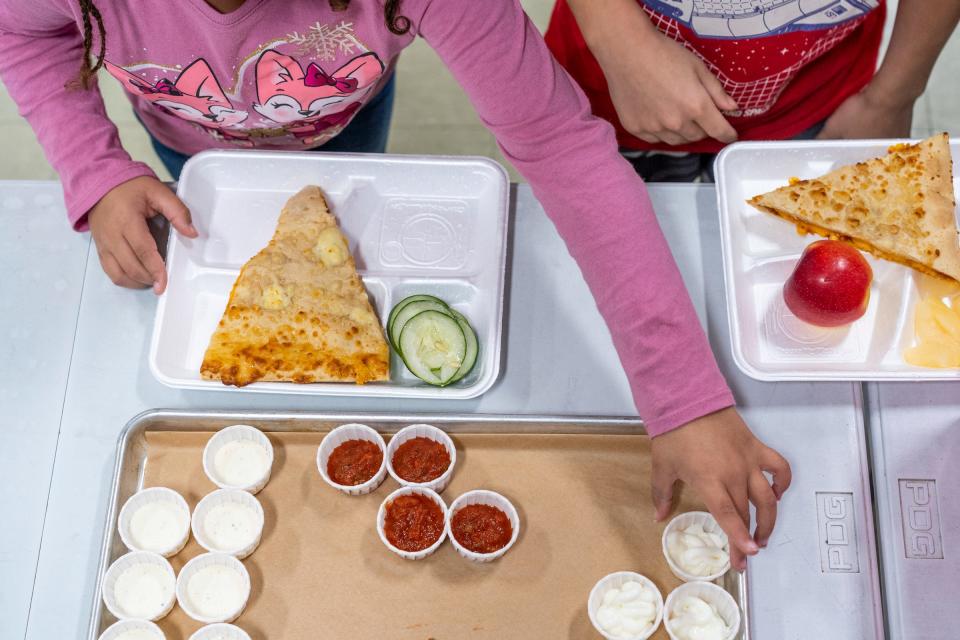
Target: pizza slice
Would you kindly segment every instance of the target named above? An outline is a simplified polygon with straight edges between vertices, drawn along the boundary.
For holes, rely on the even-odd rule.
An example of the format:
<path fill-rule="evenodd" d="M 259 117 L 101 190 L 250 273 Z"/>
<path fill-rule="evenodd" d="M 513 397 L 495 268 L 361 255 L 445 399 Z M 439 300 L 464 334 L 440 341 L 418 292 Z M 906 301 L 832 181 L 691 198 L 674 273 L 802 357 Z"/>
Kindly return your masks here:
<path fill-rule="evenodd" d="M 381 326 L 358 274 L 346 241 L 328 207 L 320 187 L 308 186 L 292 197 L 283 208 L 275 233 L 269 244 L 244 265 L 233 287 L 224 313 L 210 340 L 200 371 L 204 379 L 219 379 L 226 385 L 244 386 L 256 381 L 289 381 L 298 383 L 383 381 L 389 379 L 389 352 Z"/>
<path fill-rule="evenodd" d="M 903 264 L 928 275 L 960 281 L 960 253 L 952 179 L 952 164 L 948 136 L 944 133 L 915 144 L 894 144 L 885 156 L 839 168 L 817 179 L 792 181 L 786 186 L 748 200 L 753 207 L 795 223 L 800 234 L 813 233 L 829 238 L 845 240 L 878 257 Z"/>

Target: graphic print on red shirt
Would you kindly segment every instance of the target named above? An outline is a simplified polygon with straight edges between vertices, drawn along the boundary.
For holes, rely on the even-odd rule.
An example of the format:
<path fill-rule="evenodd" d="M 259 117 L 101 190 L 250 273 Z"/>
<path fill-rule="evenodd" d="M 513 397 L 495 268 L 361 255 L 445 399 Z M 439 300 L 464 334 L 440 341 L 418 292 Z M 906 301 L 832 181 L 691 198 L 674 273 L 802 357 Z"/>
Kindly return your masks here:
<path fill-rule="evenodd" d="M 828 116 L 843 100 L 863 88 L 873 75 L 883 24 L 884 0 L 638 0 L 657 29 L 698 56 L 740 108 L 725 114 L 742 139 L 784 138 L 794 135 Z M 601 69 L 589 52 L 565 0 L 558 0 L 546 39 L 559 60 L 581 84 L 591 100 L 596 113 L 616 124 L 621 145 L 634 149 L 657 148 L 630 135 L 619 125 Z M 693 151 L 717 151 L 723 145 L 711 139 L 671 149 Z"/>

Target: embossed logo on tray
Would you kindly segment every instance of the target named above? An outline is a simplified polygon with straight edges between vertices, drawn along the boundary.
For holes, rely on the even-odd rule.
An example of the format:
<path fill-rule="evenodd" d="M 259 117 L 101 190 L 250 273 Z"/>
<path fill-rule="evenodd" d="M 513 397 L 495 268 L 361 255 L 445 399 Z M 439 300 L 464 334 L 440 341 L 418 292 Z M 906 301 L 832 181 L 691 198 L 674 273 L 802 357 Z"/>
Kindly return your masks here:
<path fill-rule="evenodd" d="M 829 355 L 839 358 L 843 357 L 858 358 L 862 352 L 858 335 L 848 336 L 849 328 L 827 328 L 815 326 L 802 321 L 789 310 L 778 291 L 763 319 L 763 329 L 767 343 L 777 351 L 784 354 L 801 355 Z"/>
<path fill-rule="evenodd" d="M 471 221 L 467 202 L 457 200 L 425 199 L 398 199 L 386 202 L 381 230 L 381 261 L 386 266 L 405 266 L 428 267 L 449 270 L 462 268 L 466 263 Z"/>
<path fill-rule="evenodd" d="M 943 559 L 942 537 L 940 525 L 940 516 L 936 481 L 932 479 L 899 479 L 899 487 L 905 554 L 908 559 Z"/>
<path fill-rule="evenodd" d="M 822 573 L 860 573 L 858 544 L 854 514 L 853 494 L 848 492 L 817 492 L 816 495 L 821 566 Z"/>

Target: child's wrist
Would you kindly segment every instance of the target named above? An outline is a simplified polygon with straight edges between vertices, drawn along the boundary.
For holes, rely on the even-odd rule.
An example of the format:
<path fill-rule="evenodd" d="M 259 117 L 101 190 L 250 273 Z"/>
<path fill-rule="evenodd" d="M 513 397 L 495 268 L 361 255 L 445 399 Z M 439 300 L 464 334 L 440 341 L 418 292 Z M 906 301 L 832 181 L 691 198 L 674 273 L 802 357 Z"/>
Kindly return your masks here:
<path fill-rule="evenodd" d="M 924 92 L 926 83 L 917 78 L 898 78 L 891 72 L 886 72 L 881 68 L 864 90 L 864 95 L 872 104 L 889 109 L 899 109 L 913 104 L 920 96 Z"/>
<path fill-rule="evenodd" d="M 623 42 L 630 42 L 637 46 L 657 35 L 656 30 L 635 0 L 568 0 L 586 44 L 601 64 L 609 52 L 615 56 Z"/>

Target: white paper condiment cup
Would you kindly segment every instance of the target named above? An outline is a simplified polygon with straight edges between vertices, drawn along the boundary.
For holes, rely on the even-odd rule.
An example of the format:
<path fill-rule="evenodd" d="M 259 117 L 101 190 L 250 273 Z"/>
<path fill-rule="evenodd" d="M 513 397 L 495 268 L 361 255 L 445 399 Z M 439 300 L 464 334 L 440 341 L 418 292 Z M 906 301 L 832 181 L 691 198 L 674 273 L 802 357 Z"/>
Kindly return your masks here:
<path fill-rule="evenodd" d="M 118 517 L 118 530 L 122 541 L 126 547 L 132 551 L 149 551 L 165 557 L 173 556 L 183 548 L 189 539 L 190 531 L 190 509 L 184 498 L 177 492 L 165 487 L 155 487 L 142 490 L 130 497 L 123 506 Z M 176 534 L 171 536 L 168 544 L 154 548 L 148 547 L 137 542 L 131 531 L 131 524 L 134 514 L 141 508 L 152 503 L 165 503 L 173 506 L 179 517 Z"/>
<path fill-rule="evenodd" d="M 671 571 L 676 577 L 685 582 L 711 582 L 721 577 L 730 570 L 729 549 L 729 541 L 727 545 L 727 561 L 720 572 L 706 576 L 700 576 L 686 572 L 681 568 L 669 552 L 667 540 L 670 533 L 679 529 L 685 529 L 694 524 L 701 524 L 706 532 L 718 532 L 726 538 L 726 534 L 722 530 L 712 515 L 708 512 L 694 511 L 679 514 L 672 519 L 665 528 L 662 535 L 662 551 Z"/>
<path fill-rule="evenodd" d="M 166 640 L 165 635 L 161 629 L 154 623 L 146 620 L 136 619 L 130 619 L 126 620 L 120 620 L 109 627 L 100 635 L 98 640 L 115 640 L 120 637 L 123 633 L 130 631 L 144 631 L 150 634 L 156 640 Z"/>
<path fill-rule="evenodd" d="M 387 469 L 390 475 L 400 484 L 404 486 L 428 488 L 440 493 L 448 486 L 452 478 L 453 471 L 456 464 L 456 449 L 452 440 L 445 432 L 438 428 L 427 424 L 414 424 L 400 430 L 391 438 L 387 448 L 386 459 Z M 393 456 L 401 444 L 418 437 L 425 437 L 440 443 L 445 447 L 450 458 L 450 464 L 444 473 L 432 481 L 420 483 L 407 481 L 398 476 L 393 467 Z"/>
<path fill-rule="evenodd" d="M 197 505 L 194 511 L 191 527 L 196 540 L 207 551 L 232 555 L 238 559 L 243 559 L 250 555 L 260 543 L 264 526 L 264 512 L 262 506 L 257 498 L 245 491 L 233 489 L 219 489 L 205 496 Z M 215 507 L 231 503 L 235 504 L 250 511 L 255 521 L 253 536 L 241 546 L 234 548 L 223 548 L 216 545 L 206 527 L 206 517 Z"/>
<path fill-rule="evenodd" d="M 226 623 L 215 623 L 201 628 L 191 635 L 189 640 L 209 640 L 212 638 L 225 638 L 228 640 L 251 640 L 250 636 L 242 629 L 234 625 Z"/>
<path fill-rule="evenodd" d="M 211 437 L 204 450 L 202 459 L 204 471 L 211 481 L 222 489 L 239 489 L 256 494 L 266 485 L 270 478 L 274 457 L 274 452 L 272 444 L 265 434 L 252 426 L 244 425 L 234 425 L 223 428 Z M 245 486 L 231 485 L 218 476 L 214 465 L 217 452 L 224 446 L 231 442 L 244 440 L 256 443 L 262 447 L 267 454 L 268 464 L 263 474 L 255 481 Z"/>
<path fill-rule="evenodd" d="M 180 572 L 176 582 L 176 598 L 178 603 L 187 615 L 196 621 L 208 624 L 226 622 L 232 622 L 242 613 L 248 601 L 251 587 L 250 577 L 247 570 L 241 562 L 231 555 L 220 553 L 206 553 L 198 556 L 189 561 Z M 205 615 L 199 611 L 196 604 L 191 601 L 188 588 L 191 579 L 202 569 L 217 565 L 223 566 L 237 573 L 241 581 L 242 599 L 235 607 L 216 616 Z"/>
<path fill-rule="evenodd" d="M 671 640 L 679 640 L 671 628 L 670 614 L 676 604 L 682 597 L 691 596 L 698 597 L 715 607 L 718 613 L 724 620 L 730 629 L 729 634 L 722 640 L 733 640 L 739 632 L 741 621 L 741 616 L 739 608 L 735 600 L 727 591 L 715 584 L 707 582 L 688 582 L 674 589 L 668 596 L 664 607 L 663 620 L 665 628 Z"/>
<path fill-rule="evenodd" d="M 611 635 L 602 628 L 597 619 L 597 613 L 603 602 L 603 598 L 609 590 L 621 587 L 628 582 L 639 582 L 646 588 L 652 589 L 656 596 L 655 600 L 656 614 L 653 622 L 647 631 L 643 634 L 632 637 L 628 640 L 645 640 L 651 636 L 659 626 L 663 618 L 664 613 L 664 602 L 661 592 L 653 582 L 644 575 L 630 571 L 622 571 L 609 574 L 598 581 L 591 591 L 588 597 L 588 616 L 595 629 L 608 640 L 623 640 Z"/>
<path fill-rule="evenodd" d="M 380 486 L 387 474 L 387 448 L 383 438 L 377 431 L 366 425 L 352 423 L 339 426 L 328 433 L 321 442 L 317 454 L 317 466 L 320 474 L 324 481 L 334 488 L 349 495 L 356 496 L 368 494 Z M 343 485 L 335 482 L 328 476 L 327 467 L 330 455 L 340 445 L 351 440 L 362 440 L 372 442 L 377 445 L 383 456 L 380 467 L 372 478 L 365 482 L 357 485 Z"/>
<path fill-rule="evenodd" d="M 145 619 L 151 621 L 159 620 L 168 614 L 173 607 L 176 578 L 173 568 L 165 558 L 156 553 L 141 551 L 133 551 L 120 557 L 111 564 L 104 577 L 102 588 L 102 598 L 108 610 L 119 620 L 136 619 Z M 116 597 L 115 589 L 118 578 L 128 569 L 141 564 L 152 564 L 161 568 L 164 576 L 164 586 L 169 588 L 169 596 L 163 602 L 157 602 L 155 607 L 145 615 L 134 615 L 122 608 Z"/>
<path fill-rule="evenodd" d="M 446 530 L 445 526 L 437 540 L 428 548 L 415 552 L 405 551 L 396 547 L 388 541 L 384 528 L 387 508 L 396 498 L 406 495 L 414 494 L 426 496 L 434 501 L 440 508 L 446 521 L 447 508 L 445 503 L 438 493 L 430 489 L 416 486 L 400 488 L 391 493 L 381 504 L 377 516 L 377 531 L 381 540 L 386 547 L 398 555 L 409 560 L 420 560 L 434 553 L 440 546 L 446 537 Z"/>
<path fill-rule="evenodd" d="M 514 544 L 518 538 L 520 529 L 520 519 L 517 511 L 511 502 L 503 496 L 495 492 L 487 490 L 473 490 L 463 494 L 454 500 L 448 510 L 446 522 L 446 533 L 458 554 L 465 558 L 474 562 L 483 563 L 490 562 L 504 555 Z M 482 504 L 492 506 L 499 509 L 505 513 L 510 521 L 512 532 L 510 540 L 502 549 L 489 553 L 479 553 L 471 551 L 462 545 L 453 534 L 452 527 L 453 519 L 457 511 L 464 507 L 473 504 Z"/>

